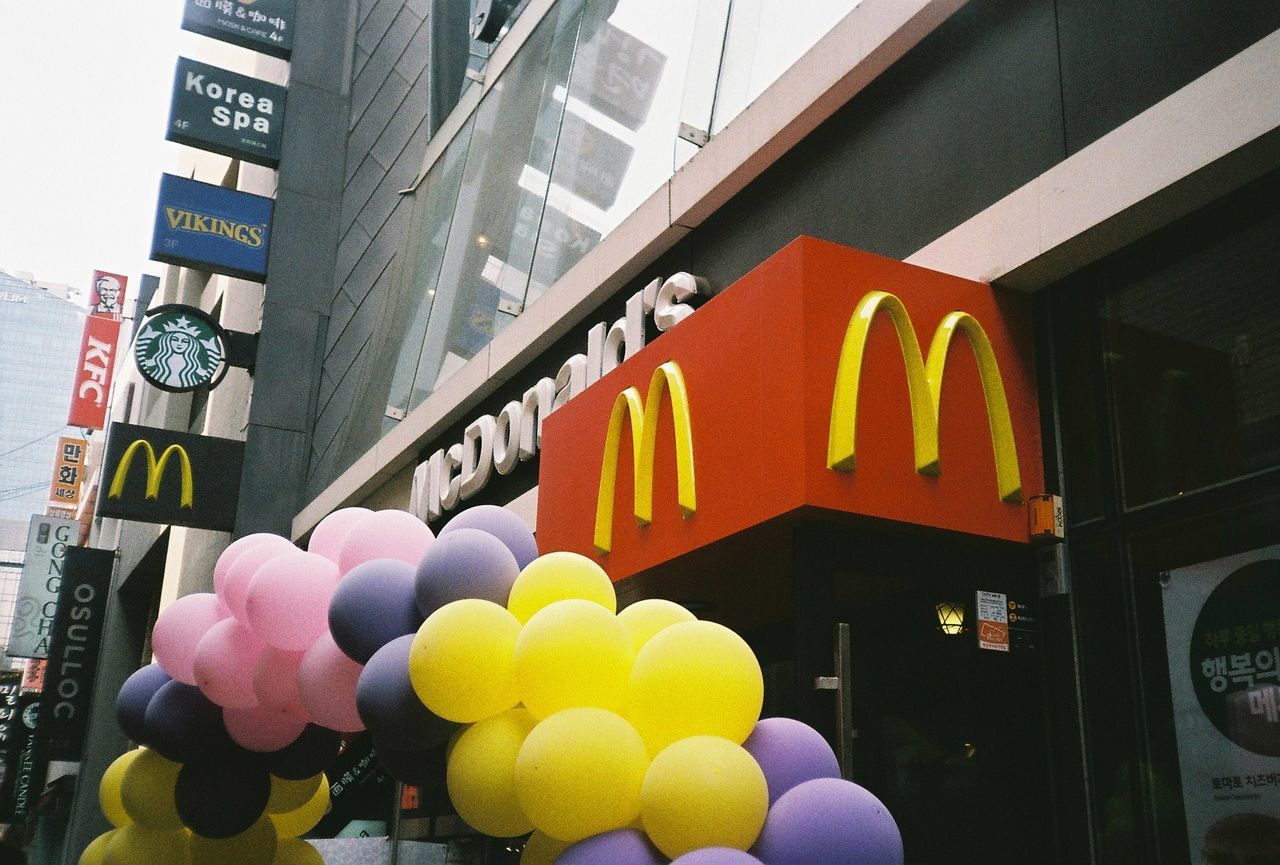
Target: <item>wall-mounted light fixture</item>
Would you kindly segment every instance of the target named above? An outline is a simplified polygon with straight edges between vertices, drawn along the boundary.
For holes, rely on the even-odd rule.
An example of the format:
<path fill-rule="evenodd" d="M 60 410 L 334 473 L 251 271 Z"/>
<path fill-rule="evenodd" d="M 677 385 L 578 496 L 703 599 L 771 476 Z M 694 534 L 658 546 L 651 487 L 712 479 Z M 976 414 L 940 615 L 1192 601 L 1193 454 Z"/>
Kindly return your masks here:
<path fill-rule="evenodd" d="M 965 612 L 963 602 L 940 602 L 935 605 L 937 620 L 937 627 L 944 634 L 949 636 L 960 635 L 964 630 L 964 622 Z"/>

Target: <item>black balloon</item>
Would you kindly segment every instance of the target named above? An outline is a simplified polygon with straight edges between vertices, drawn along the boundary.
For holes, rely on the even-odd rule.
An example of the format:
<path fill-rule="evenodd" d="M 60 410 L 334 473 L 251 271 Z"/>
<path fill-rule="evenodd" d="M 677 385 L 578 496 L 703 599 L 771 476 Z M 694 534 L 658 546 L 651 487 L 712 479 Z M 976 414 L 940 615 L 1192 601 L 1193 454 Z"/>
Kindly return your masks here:
<path fill-rule="evenodd" d="M 167 759 L 177 762 L 184 763 L 219 754 L 242 751 L 230 738 L 223 723 L 221 708 L 209 700 L 197 687 L 173 680 L 158 689 L 146 708 L 144 725 L 147 744 Z"/>
<path fill-rule="evenodd" d="M 262 755 L 262 761 L 271 774 L 286 780 L 301 780 L 309 778 L 324 770 L 337 755 L 341 746 L 342 736 L 335 731 L 309 723 L 304 730 L 294 742 L 282 749 Z"/>
<path fill-rule="evenodd" d="M 410 649 L 415 635 L 410 634 L 396 638 L 378 650 L 369 660 L 359 677 L 356 693 L 357 709 L 368 730 L 379 743 L 397 749 L 421 750 L 444 742 L 459 728 L 458 724 L 440 718 L 425 707 L 413 689 L 408 670 Z"/>
<path fill-rule="evenodd" d="M 416 567 L 405 562 L 389 559 L 376 559 L 358 565 L 343 577 L 330 601 L 328 616 L 329 628 L 335 642 L 344 654 L 363 665 L 383 646 L 397 637 L 416 633 L 423 621 L 416 600 Z"/>
<path fill-rule="evenodd" d="M 446 767 L 446 747 L 439 746 L 418 750 L 388 748 L 375 738 L 374 751 L 380 763 L 390 776 L 405 784 L 420 787 L 426 787 L 444 782 Z"/>
<path fill-rule="evenodd" d="M 232 837 L 250 828 L 263 814 L 270 795 L 270 778 L 265 768 L 243 755 L 222 755 L 201 759 L 184 765 L 178 775 L 174 795 L 176 809 L 184 824 L 194 832 L 206 838 L 221 839 Z"/>
<path fill-rule="evenodd" d="M 152 698 L 161 687 L 171 681 L 171 677 L 157 664 L 153 663 L 134 672 L 121 687 L 116 700 L 116 714 L 119 726 L 130 740 L 143 745 L 149 745 L 145 721 L 147 707 Z"/>

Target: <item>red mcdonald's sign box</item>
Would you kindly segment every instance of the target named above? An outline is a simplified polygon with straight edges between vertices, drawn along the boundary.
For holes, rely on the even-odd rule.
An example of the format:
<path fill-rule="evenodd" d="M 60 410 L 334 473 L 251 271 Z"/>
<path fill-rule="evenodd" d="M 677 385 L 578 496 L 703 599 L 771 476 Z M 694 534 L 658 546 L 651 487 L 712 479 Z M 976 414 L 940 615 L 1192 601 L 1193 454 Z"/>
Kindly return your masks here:
<path fill-rule="evenodd" d="M 1044 489 L 1028 298 L 1023 295 L 803 236 L 777 253 L 546 419 L 541 453 L 538 530 L 541 548 L 574 550 L 594 558 L 617 581 L 754 526 L 800 511 L 831 512 L 1021 542 L 1029 539 L 1026 498 Z"/>

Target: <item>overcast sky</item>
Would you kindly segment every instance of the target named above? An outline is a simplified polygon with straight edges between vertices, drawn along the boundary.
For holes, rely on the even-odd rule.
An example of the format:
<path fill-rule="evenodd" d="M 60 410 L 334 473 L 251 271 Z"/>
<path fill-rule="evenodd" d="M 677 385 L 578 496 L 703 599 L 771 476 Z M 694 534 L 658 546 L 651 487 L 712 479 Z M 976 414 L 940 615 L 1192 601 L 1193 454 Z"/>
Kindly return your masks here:
<path fill-rule="evenodd" d="M 175 0 L 130 0 L 122 3 L 93 0 L 0 0 L 0 269 L 32 272 L 36 279 L 87 288 L 94 268 L 129 275 L 131 288 L 142 272 L 161 274 L 161 265 L 147 260 L 159 175 L 177 165 L 179 146 L 163 141 L 176 56 L 199 37 L 180 31 L 182 3 Z"/>

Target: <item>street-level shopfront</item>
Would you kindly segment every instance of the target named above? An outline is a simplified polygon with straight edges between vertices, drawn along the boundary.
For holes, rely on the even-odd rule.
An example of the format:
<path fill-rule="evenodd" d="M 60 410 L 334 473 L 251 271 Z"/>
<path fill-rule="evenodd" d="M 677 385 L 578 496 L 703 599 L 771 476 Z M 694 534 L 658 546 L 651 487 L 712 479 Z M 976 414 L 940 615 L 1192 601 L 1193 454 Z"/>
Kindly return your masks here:
<path fill-rule="evenodd" d="M 903 830 L 908 862 L 1210 862 L 1268 841 L 1280 804 L 1280 719 L 1276 715 L 1280 603 L 1280 309 L 1273 294 L 1280 283 L 1280 181 L 1265 178 L 1037 294 L 994 288 L 809 238 L 797 239 L 662 334 L 650 323 L 649 344 L 545 418 L 538 467 L 538 535 L 543 549 L 571 549 L 597 559 L 617 582 L 621 605 L 649 596 L 673 599 L 744 634 L 766 670 L 766 713 L 804 718 L 842 748 L 850 775 L 885 800 Z M 1042 492 L 1063 495 L 1066 541 L 1032 537 L 1028 502 Z M 509 476 L 475 498 L 496 503 L 513 497 Z M 447 809 L 447 800 L 427 795 L 417 811 Z M 447 836 L 457 824 L 408 822 Z"/>

